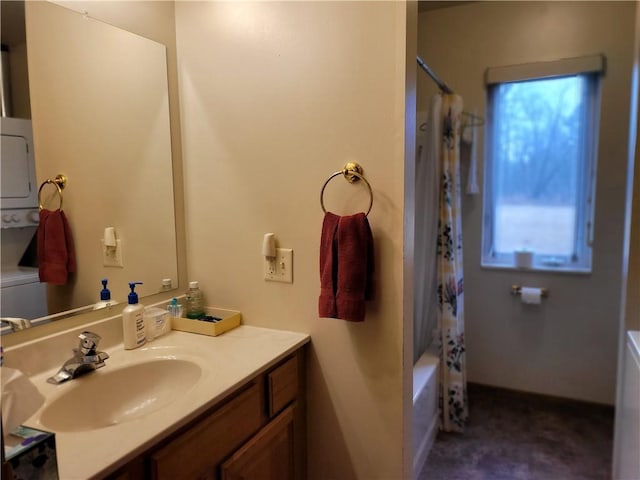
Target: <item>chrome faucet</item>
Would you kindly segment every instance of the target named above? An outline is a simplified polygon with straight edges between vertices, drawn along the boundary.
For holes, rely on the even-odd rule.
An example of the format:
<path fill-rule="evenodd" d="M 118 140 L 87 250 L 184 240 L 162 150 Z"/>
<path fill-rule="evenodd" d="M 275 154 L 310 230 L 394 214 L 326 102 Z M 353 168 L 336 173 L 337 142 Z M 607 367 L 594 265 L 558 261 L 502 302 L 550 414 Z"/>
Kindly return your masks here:
<path fill-rule="evenodd" d="M 22 318 L 12 317 L 1 317 L 0 320 L 1 321 L 9 324 L 13 332 L 26 329 L 32 327 L 30 320 Z"/>
<path fill-rule="evenodd" d="M 101 367 L 105 365 L 104 361 L 110 357 L 106 352 L 97 351 L 97 347 L 101 337 L 93 332 L 85 331 L 78 336 L 80 340 L 78 348 L 73 348 L 74 356 L 67 360 L 57 373 L 51 377 L 47 379 L 47 383 L 59 384 Z"/>

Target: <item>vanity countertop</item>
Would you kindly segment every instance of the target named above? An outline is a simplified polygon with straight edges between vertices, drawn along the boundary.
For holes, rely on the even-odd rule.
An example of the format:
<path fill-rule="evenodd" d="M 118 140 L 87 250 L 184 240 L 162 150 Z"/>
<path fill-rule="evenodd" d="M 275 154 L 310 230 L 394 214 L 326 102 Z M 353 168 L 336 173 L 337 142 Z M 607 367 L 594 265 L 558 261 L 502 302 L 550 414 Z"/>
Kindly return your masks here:
<path fill-rule="evenodd" d="M 51 430 L 39 422 L 40 412 L 69 389 L 74 387 L 74 382 L 81 382 L 91 376 L 104 374 L 141 357 L 162 356 L 171 359 L 172 351 L 180 353 L 181 357 L 190 355 L 201 363 L 202 375 L 197 383 L 163 408 L 129 421 L 87 431 L 55 432 L 60 479 L 84 479 L 109 474 L 150 447 L 155 443 L 188 423 L 240 386 L 258 375 L 301 346 L 308 342 L 310 337 L 306 334 L 255 327 L 243 325 L 218 337 L 213 337 L 176 331 L 172 331 L 148 344 L 135 350 L 124 350 L 121 343 L 106 349 L 110 356 L 104 367 L 77 379 L 58 385 L 46 384 L 46 379 L 56 372 L 57 368 L 34 375 L 31 379 L 45 397 L 45 406 L 24 424 L 42 430 Z M 122 385 L 123 392 L 127 390 L 127 385 Z"/>

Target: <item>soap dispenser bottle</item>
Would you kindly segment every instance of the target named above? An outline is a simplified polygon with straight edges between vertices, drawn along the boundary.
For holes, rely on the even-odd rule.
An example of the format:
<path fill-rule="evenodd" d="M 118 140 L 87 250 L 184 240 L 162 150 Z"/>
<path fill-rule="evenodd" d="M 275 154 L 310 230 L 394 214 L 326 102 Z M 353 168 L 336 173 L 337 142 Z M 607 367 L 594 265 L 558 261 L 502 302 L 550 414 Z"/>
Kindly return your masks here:
<path fill-rule="evenodd" d="M 94 310 L 111 307 L 111 306 L 116 304 L 117 302 L 111 300 L 111 293 L 107 286 L 108 280 L 105 278 L 101 280 L 103 288 L 100 292 L 100 301 L 94 305 Z"/>
<path fill-rule="evenodd" d="M 131 290 L 128 296 L 128 305 L 122 310 L 123 332 L 123 341 L 125 349 L 133 349 L 139 347 L 145 343 L 146 339 L 146 332 L 144 318 L 144 306 L 138 302 L 138 296 L 135 290 L 135 286 L 143 282 L 129 282 L 129 286 Z"/>

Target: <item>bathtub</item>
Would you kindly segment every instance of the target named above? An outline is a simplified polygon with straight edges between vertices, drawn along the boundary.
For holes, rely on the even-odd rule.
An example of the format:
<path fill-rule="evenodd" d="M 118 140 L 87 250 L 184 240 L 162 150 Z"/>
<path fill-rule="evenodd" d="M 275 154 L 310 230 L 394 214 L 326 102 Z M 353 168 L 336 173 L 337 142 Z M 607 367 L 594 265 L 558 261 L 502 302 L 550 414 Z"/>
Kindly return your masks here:
<path fill-rule="evenodd" d="M 435 439 L 438 428 L 438 411 L 437 407 L 438 389 L 438 375 L 439 359 L 435 350 L 429 349 L 420 357 L 414 366 L 413 372 L 413 466 L 414 478 L 417 478 L 424 464 Z"/>

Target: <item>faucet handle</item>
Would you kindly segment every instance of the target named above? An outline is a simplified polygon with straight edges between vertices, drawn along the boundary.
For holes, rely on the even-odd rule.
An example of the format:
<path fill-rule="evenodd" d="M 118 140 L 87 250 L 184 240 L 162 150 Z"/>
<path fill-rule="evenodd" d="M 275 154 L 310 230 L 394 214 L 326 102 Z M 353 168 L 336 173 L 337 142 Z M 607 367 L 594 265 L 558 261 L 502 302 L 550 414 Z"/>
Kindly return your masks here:
<path fill-rule="evenodd" d="M 95 355 L 96 350 L 99 343 L 101 339 L 101 337 L 95 333 L 88 331 L 83 331 L 79 336 L 80 340 L 78 350 L 85 355 Z"/>

